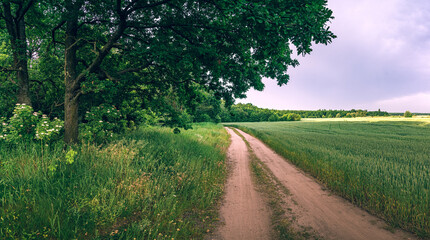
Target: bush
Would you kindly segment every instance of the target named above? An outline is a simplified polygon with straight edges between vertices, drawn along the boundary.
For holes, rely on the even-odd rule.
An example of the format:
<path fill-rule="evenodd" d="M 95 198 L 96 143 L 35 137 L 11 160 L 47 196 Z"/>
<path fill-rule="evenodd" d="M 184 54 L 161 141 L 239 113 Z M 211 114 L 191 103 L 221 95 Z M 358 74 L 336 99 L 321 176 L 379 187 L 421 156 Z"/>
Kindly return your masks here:
<path fill-rule="evenodd" d="M 157 113 L 153 111 L 150 109 L 143 109 L 135 111 L 136 119 L 138 125 L 155 125 L 159 123 L 160 119 L 160 118 Z"/>
<path fill-rule="evenodd" d="M 210 116 L 206 113 L 198 115 L 197 114 L 195 121 L 198 122 L 213 122 L 213 121 Z"/>
<path fill-rule="evenodd" d="M 268 119 L 268 121 L 279 121 L 279 116 L 276 114 L 272 114 Z"/>
<path fill-rule="evenodd" d="M 85 116 L 85 120 L 81 127 L 81 138 L 86 141 L 93 142 L 104 142 L 113 137 L 115 133 L 120 133 L 125 131 L 127 125 L 126 121 L 122 116 L 119 110 L 116 109 L 115 106 L 111 106 L 106 104 L 102 104 L 97 107 L 92 107 L 90 111 L 86 112 Z"/>
<path fill-rule="evenodd" d="M 192 129 L 193 118 L 194 117 L 185 111 L 179 111 L 171 110 L 171 112 L 165 116 L 164 123 L 163 125 L 166 126 L 173 128 L 176 127 L 186 129 L 184 130 Z"/>
<path fill-rule="evenodd" d="M 13 115 L 8 121 L 4 118 L 0 119 L 0 140 L 12 143 L 16 143 L 22 140 L 26 141 L 35 140 L 39 140 L 45 142 L 49 142 L 59 138 L 61 130 L 62 130 L 64 123 L 63 121 L 56 118 L 52 121 L 45 115 L 38 112 L 34 112 L 32 107 L 28 105 L 22 104 L 16 104 L 15 108 L 13 111 Z"/>
<path fill-rule="evenodd" d="M 411 112 L 409 111 L 405 111 L 404 116 L 404 117 L 411 118 L 413 116 Z"/>
<path fill-rule="evenodd" d="M 292 113 L 292 121 L 300 121 L 301 120 L 301 116 L 300 115 L 296 113 Z"/>
<path fill-rule="evenodd" d="M 293 113 L 287 113 L 289 114 L 285 114 L 279 118 L 279 121 L 299 121 L 301 120 L 301 116 L 299 114 Z"/>

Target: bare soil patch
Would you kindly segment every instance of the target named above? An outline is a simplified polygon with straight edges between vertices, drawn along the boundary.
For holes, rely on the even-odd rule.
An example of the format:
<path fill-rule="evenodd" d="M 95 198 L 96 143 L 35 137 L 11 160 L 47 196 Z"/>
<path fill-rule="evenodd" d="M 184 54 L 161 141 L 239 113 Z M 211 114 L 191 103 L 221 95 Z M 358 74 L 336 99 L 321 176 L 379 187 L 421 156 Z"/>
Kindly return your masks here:
<path fill-rule="evenodd" d="M 233 130 L 226 128 L 231 136 L 231 144 L 228 150 L 227 156 L 232 168 L 228 181 L 227 179 L 225 198 L 220 210 L 220 216 L 221 222 L 220 226 L 208 239 L 240 240 L 245 239 L 249 240 L 256 239 L 271 239 L 270 210 L 260 195 L 256 190 L 251 177 L 249 153 L 245 143 Z"/>

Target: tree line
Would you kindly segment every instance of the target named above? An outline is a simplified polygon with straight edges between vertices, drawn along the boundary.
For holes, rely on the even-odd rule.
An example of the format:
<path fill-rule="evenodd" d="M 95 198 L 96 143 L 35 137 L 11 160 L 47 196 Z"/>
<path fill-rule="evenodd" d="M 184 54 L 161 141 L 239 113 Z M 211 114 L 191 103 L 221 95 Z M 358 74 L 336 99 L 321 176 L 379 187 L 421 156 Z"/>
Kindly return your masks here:
<path fill-rule="evenodd" d="M 294 110 L 279 110 L 260 108 L 249 103 L 245 104 L 240 103 L 227 108 L 223 107 L 220 116 L 222 122 L 249 122 L 272 121 L 297 121 L 303 118 L 351 118 L 355 117 L 378 116 L 389 116 L 388 112 L 379 110 L 377 111 L 357 110 L 353 109 L 349 110 L 318 110 L 314 111 Z"/>

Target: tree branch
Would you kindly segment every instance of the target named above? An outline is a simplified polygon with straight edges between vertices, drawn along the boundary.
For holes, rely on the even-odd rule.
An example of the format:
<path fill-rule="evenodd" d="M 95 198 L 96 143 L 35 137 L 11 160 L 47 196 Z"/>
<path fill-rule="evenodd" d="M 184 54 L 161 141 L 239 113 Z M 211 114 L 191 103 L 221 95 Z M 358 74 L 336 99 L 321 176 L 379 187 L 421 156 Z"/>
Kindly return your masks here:
<path fill-rule="evenodd" d="M 103 60 L 107 55 L 118 40 L 123 34 L 126 28 L 127 28 L 126 21 L 127 16 L 121 9 L 121 0 L 117 0 L 117 14 L 119 15 L 120 21 L 118 27 L 118 28 L 112 35 L 109 39 L 107 43 L 99 50 L 97 56 L 94 60 L 86 69 L 86 70 L 81 72 L 77 77 L 73 84 L 72 88 L 74 89 L 78 89 L 80 85 L 80 84 L 84 79 L 86 74 L 89 73 L 94 73 L 100 66 Z"/>
<path fill-rule="evenodd" d="M 159 6 L 167 3 L 173 0 L 161 0 L 163 1 L 155 2 L 155 3 L 137 6 L 131 8 L 125 13 L 129 14 L 138 10 L 147 8 L 151 8 Z"/>
<path fill-rule="evenodd" d="M 10 2 L 6 2 L 8 1 L 4 2 L 3 1 L 4 17 L 6 24 L 7 29 L 13 40 L 14 40 L 17 38 L 17 34 L 14 27 L 14 21 L 13 17 L 11 13 L 11 9 Z"/>
<path fill-rule="evenodd" d="M 78 28 L 81 28 L 83 25 L 88 24 L 94 24 L 107 23 L 111 23 L 111 21 L 99 19 L 94 19 L 96 20 L 89 21 L 85 21 L 80 24 L 79 24 Z"/>
<path fill-rule="evenodd" d="M 19 16 L 17 13 L 16 19 L 17 17 L 16 21 L 18 22 L 23 19 L 25 15 L 32 5 L 33 5 L 34 1 L 35 0 L 30 0 L 27 5 L 27 6 L 24 7 L 22 11 L 20 11 Z"/>
<path fill-rule="evenodd" d="M 11 68 L 1 67 L 0 65 L 0 72 L 7 72 L 20 71 L 20 69 L 15 68 Z"/>
<path fill-rule="evenodd" d="M 136 68 L 130 68 L 122 70 L 117 73 L 119 75 L 126 73 L 133 72 L 138 72 L 142 70 L 147 68 L 152 65 L 152 63 L 148 63 L 140 67 Z"/>
<path fill-rule="evenodd" d="M 168 28 L 172 30 L 172 31 L 186 40 L 191 44 L 194 45 L 196 45 L 192 40 L 183 34 L 179 31 L 178 31 L 172 27 L 170 27 Z"/>
<path fill-rule="evenodd" d="M 54 48 L 55 47 L 55 43 L 60 43 L 56 41 L 55 38 L 55 32 L 63 26 L 66 22 L 65 20 L 62 20 L 59 24 L 52 29 L 51 34 L 52 40 L 54 44 Z"/>
<path fill-rule="evenodd" d="M 99 69 L 104 76 L 105 77 L 107 78 L 113 82 L 118 82 L 118 79 L 117 79 L 113 77 L 106 71 L 101 68 L 99 68 Z"/>

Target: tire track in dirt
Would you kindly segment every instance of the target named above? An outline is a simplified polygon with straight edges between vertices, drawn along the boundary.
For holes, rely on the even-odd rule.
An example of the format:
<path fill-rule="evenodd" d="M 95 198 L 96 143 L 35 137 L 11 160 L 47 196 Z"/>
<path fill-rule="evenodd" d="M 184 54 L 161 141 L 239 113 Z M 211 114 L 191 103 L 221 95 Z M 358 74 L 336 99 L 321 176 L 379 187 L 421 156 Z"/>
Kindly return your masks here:
<path fill-rule="evenodd" d="M 242 131 L 237 130 L 243 135 L 250 145 L 257 157 L 272 171 L 274 175 L 290 192 L 291 196 L 285 200 L 296 217 L 295 226 L 307 228 L 311 227 L 315 234 L 326 239 L 355 239 L 359 240 L 396 239 L 416 239 L 414 235 L 400 230 L 395 231 L 394 233 L 387 230 L 388 226 L 384 221 L 355 206 L 349 202 L 342 198 L 332 194 L 328 191 L 323 190 L 323 187 L 312 178 L 308 176 L 277 154 L 258 139 Z M 234 132 L 229 129 L 229 133 L 233 136 Z"/>
<path fill-rule="evenodd" d="M 256 190 L 252 181 L 251 175 L 249 154 L 248 149 L 245 143 L 233 130 L 226 128 L 231 137 L 231 144 L 226 155 L 231 166 L 231 171 L 228 179 L 226 185 L 224 201 L 221 207 L 220 212 L 221 224 L 214 234 L 206 238 L 208 239 L 243 240 L 249 240 L 258 239 L 262 240 L 271 238 L 270 215 L 270 210 L 266 205 L 263 199 Z"/>

